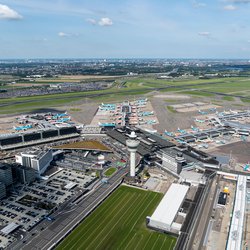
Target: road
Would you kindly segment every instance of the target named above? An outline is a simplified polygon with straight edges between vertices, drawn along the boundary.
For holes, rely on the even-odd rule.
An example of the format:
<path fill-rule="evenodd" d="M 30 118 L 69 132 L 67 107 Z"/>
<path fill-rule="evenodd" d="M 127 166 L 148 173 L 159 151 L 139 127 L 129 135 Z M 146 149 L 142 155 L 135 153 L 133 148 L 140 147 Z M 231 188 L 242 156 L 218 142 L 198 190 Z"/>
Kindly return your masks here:
<path fill-rule="evenodd" d="M 17 250 L 46 250 L 51 249 L 76 227 L 79 223 L 95 209 L 111 192 L 119 186 L 121 182 L 123 177 L 127 172 L 127 168 L 123 168 L 118 171 L 109 179 L 109 183 L 105 183 L 101 184 L 98 188 L 84 199 L 80 201 L 77 205 L 71 204 L 65 207 L 65 211 L 59 210 L 51 216 L 56 220 L 52 222 L 45 221 L 38 225 L 25 236 L 22 241 L 19 241 L 11 245 L 8 249 Z"/>
<path fill-rule="evenodd" d="M 211 215 L 216 196 L 218 188 L 218 184 L 220 179 L 220 176 L 217 176 L 213 181 L 208 193 L 207 198 L 204 205 L 199 222 L 196 233 L 195 238 L 193 244 L 193 249 L 195 250 L 199 250 L 203 249 L 203 244 L 207 231 L 209 227 L 209 222 L 211 218 Z"/>

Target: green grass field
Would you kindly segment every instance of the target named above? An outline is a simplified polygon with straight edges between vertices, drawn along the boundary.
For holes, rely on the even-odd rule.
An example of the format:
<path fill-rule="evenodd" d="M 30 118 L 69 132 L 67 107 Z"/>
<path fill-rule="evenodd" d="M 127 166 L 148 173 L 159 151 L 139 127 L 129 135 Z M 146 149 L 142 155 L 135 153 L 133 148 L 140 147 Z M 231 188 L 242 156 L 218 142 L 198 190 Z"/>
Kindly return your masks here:
<path fill-rule="evenodd" d="M 116 168 L 112 167 L 108 169 L 104 172 L 104 175 L 109 177 L 109 176 L 113 175 L 116 171 Z"/>
<path fill-rule="evenodd" d="M 112 88 L 103 90 L 80 92 L 57 94 L 42 96 L 18 97 L 16 98 L 0 99 L 0 105 L 6 105 L 1 107 L 0 114 L 9 114 L 35 110 L 39 108 L 56 107 L 75 102 L 86 98 L 90 98 L 97 102 L 104 102 L 115 101 L 123 99 L 128 99 L 139 95 L 143 95 L 152 91 L 158 88 L 168 87 L 164 89 L 160 89 L 160 92 L 180 93 L 202 98 L 202 97 L 213 98 L 216 94 L 205 92 L 203 91 L 208 91 L 221 93 L 225 93 L 250 97 L 250 77 L 221 78 L 204 80 L 198 79 L 186 80 L 188 79 L 180 79 L 170 80 L 156 79 L 153 77 L 138 77 L 136 78 L 131 78 L 126 81 L 125 88 L 117 88 L 116 83 Z M 173 88 L 176 86 L 183 86 L 180 88 Z M 196 86 L 188 86 L 188 84 L 192 84 Z M 229 101 L 228 97 L 227 101 Z M 210 84 L 215 83 L 217 84 Z"/>
<path fill-rule="evenodd" d="M 173 249 L 176 242 L 176 238 L 150 230 L 145 226 L 146 216 L 151 215 L 163 196 L 162 194 L 138 189 L 125 186 L 121 186 L 100 206 L 75 229 L 56 249 L 59 250 L 74 250 L 76 249 L 81 250 L 94 249 L 105 250 L 119 249 L 136 250 L 134 249 L 143 250 L 141 249 L 150 250 L 169 250 Z"/>

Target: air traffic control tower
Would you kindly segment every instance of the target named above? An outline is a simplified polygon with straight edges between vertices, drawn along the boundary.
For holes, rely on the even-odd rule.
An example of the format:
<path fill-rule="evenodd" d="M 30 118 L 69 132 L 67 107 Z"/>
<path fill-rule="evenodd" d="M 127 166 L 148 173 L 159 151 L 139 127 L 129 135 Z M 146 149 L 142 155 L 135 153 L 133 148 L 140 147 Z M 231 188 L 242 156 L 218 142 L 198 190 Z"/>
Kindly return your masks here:
<path fill-rule="evenodd" d="M 141 141 L 136 140 L 136 136 L 137 137 L 134 131 L 132 131 L 130 135 L 128 140 L 126 140 L 126 144 L 129 152 L 130 152 L 130 175 L 131 177 L 135 177 L 135 173 L 136 157 L 136 153 L 138 146 L 140 142 Z"/>

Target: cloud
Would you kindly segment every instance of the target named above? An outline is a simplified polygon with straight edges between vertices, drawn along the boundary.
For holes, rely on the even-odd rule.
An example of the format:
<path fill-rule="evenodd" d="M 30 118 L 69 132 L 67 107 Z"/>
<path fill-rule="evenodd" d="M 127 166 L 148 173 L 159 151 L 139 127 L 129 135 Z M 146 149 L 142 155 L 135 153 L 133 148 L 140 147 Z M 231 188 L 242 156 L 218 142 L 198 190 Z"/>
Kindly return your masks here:
<path fill-rule="evenodd" d="M 199 32 L 198 35 L 208 38 L 211 38 L 211 33 L 209 32 Z"/>
<path fill-rule="evenodd" d="M 71 33 L 59 32 L 58 35 L 60 37 L 76 37 L 80 35 L 79 33 Z"/>
<path fill-rule="evenodd" d="M 103 17 L 105 18 L 102 18 L 98 20 L 91 18 L 87 19 L 86 21 L 89 23 L 93 25 L 106 26 L 111 26 L 113 25 L 113 21 L 109 18 L 107 17 Z"/>
<path fill-rule="evenodd" d="M 67 37 L 72 36 L 70 34 L 62 32 L 60 32 L 59 31 L 58 36 L 63 37 Z"/>
<path fill-rule="evenodd" d="M 0 19 L 13 20 L 18 20 L 24 18 L 14 10 L 9 7 L 6 5 L 0 4 Z"/>
<path fill-rule="evenodd" d="M 206 3 L 194 1 L 192 4 L 194 8 L 202 8 L 207 6 Z"/>
<path fill-rule="evenodd" d="M 233 11 L 237 9 L 237 7 L 233 5 L 227 5 L 223 7 L 224 10 L 229 11 Z"/>
<path fill-rule="evenodd" d="M 100 26 L 109 26 L 113 25 L 113 23 L 111 19 L 107 17 L 103 17 L 105 18 L 101 18 L 98 23 Z"/>

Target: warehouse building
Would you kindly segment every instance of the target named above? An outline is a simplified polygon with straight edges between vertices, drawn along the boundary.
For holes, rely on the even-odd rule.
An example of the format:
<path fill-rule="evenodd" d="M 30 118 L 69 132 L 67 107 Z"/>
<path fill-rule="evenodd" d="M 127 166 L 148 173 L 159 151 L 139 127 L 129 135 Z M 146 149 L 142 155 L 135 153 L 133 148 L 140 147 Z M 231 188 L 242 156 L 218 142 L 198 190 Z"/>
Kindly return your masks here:
<path fill-rule="evenodd" d="M 184 201 L 190 186 L 173 183 L 163 198 L 151 217 L 147 217 L 148 226 L 157 230 L 168 232 L 176 233 L 178 234 L 181 228 L 182 224 L 184 220 L 181 220 L 179 217 L 185 218 L 186 214 L 181 212 L 181 207 Z"/>

